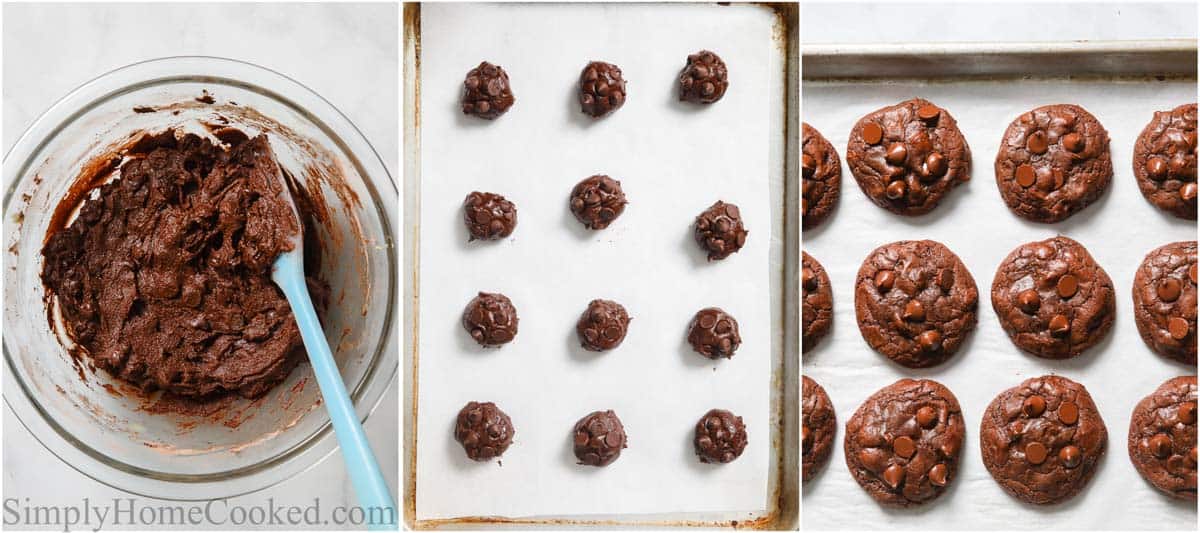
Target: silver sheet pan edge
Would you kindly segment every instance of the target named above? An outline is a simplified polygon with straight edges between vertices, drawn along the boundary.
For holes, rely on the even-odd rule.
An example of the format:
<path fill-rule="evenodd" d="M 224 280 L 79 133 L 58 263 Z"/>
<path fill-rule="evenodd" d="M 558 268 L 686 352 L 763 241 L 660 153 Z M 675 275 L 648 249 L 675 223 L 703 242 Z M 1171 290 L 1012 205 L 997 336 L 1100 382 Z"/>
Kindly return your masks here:
<path fill-rule="evenodd" d="M 903 78 L 908 79 L 962 77 L 1150 76 L 1195 77 L 1197 72 L 1197 41 L 1189 39 L 1165 39 L 1160 40 L 1116 41 L 929 43 L 869 44 L 807 44 L 803 46 L 801 71 L 804 80 L 883 78 Z"/>

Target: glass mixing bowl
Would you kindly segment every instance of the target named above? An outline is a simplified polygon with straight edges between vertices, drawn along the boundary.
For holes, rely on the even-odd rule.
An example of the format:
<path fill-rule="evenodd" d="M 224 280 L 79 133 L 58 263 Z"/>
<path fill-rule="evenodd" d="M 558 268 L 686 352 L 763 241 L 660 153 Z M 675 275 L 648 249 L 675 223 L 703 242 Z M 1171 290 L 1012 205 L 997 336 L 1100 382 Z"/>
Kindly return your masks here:
<path fill-rule="evenodd" d="M 40 251 L 55 206 L 89 164 L 145 131 L 160 131 L 170 127 L 203 133 L 224 124 L 250 133 L 266 132 L 281 164 L 311 193 L 318 189 L 327 218 L 318 227 L 323 243 L 322 276 L 332 288 L 324 328 L 359 416 L 365 421 L 398 373 L 398 344 L 395 311 L 398 270 L 393 239 L 398 197 L 396 185 L 370 144 L 347 118 L 312 90 L 276 72 L 238 61 L 205 57 L 174 57 L 143 62 L 118 69 L 81 86 L 54 105 L 25 132 L 4 160 L 4 312 L 5 400 L 23 424 L 47 449 L 76 470 L 106 485 L 144 496 L 181 500 L 197 500 L 235 496 L 268 487 L 312 467 L 337 448 L 310 366 L 303 363 L 267 395 L 252 401 L 239 398 L 213 412 L 183 414 L 147 408 L 155 398 L 86 365 L 76 365 L 47 318 Z"/>

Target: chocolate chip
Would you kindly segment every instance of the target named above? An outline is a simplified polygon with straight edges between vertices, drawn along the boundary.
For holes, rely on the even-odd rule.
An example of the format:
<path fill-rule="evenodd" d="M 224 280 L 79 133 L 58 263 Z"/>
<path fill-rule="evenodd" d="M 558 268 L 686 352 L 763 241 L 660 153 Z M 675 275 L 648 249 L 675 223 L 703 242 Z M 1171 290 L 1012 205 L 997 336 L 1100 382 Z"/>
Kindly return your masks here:
<path fill-rule="evenodd" d="M 907 156 L 907 149 L 903 143 L 894 143 L 889 146 L 885 156 L 885 159 L 890 163 L 894 165 L 901 165 L 905 163 Z"/>
<path fill-rule="evenodd" d="M 919 108 L 917 112 L 919 118 L 922 120 L 927 122 L 932 121 L 940 116 L 941 109 L 931 104 L 927 104 Z"/>
<path fill-rule="evenodd" d="M 1026 445 L 1024 449 L 1025 456 L 1029 463 L 1036 465 L 1043 463 L 1047 457 L 1047 448 L 1042 444 L 1037 442 L 1033 442 Z"/>
<path fill-rule="evenodd" d="M 899 456 L 907 459 L 912 457 L 916 450 L 914 443 L 910 437 L 903 436 L 895 439 L 892 444 L 894 452 Z"/>
<path fill-rule="evenodd" d="M 933 466 L 928 472 L 930 483 L 939 487 L 944 487 L 947 483 L 947 467 L 943 464 L 940 463 Z"/>
<path fill-rule="evenodd" d="M 1165 459 L 1171 455 L 1173 446 L 1170 436 L 1160 433 L 1153 436 L 1149 441 L 1149 449 L 1152 454 L 1160 459 Z"/>
<path fill-rule="evenodd" d="M 1017 183 L 1022 187 L 1031 187 L 1036 181 L 1035 169 L 1030 165 L 1024 164 L 1017 167 L 1015 175 Z"/>
<path fill-rule="evenodd" d="M 1039 155 L 1044 154 L 1048 151 L 1048 140 L 1045 132 L 1041 130 L 1037 130 L 1028 137 L 1026 145 L 1027 149 L 1032 153 Z"/>
<path fill-rule="evenodd" d="M 862 130 L 862 138 L 867 144 L 874 145 L 879 143 L 882 139 L 883 130 L 878 124 L 872 123 L 867 123 Z"/>
<path fill-rule="evenodd" d="M 1180 406 L 1177 412 L 1177 416 L 1180 422 L 1186 425 L 1194 424 L 1196 421 L 1196 411 L 1197 405 L 1194 401 L 1189 403 L 1185 403 Z"/>
<path fill-rule="evenodd" d="M 898 200 L 903 199 L 907 191 L 907 187 L 904 181 L 898 180 L 890 183 L 886 188 L 885 193 L 886 197 L 892 200 Z"/>
<path fill-rule="evenodd" d="M 928 429 L 937 424 L 937 415 L 934 409 L 928 406 L 924 406 L 917 410 L 916 419 L 919 426 Z"/>
<path fill-rule="evenodd" d="M 1049 323 L 1049 329 L 1051 333 L 1057 336 L 1064 336 L 1069 332 L 1070 328 L 1069 319 L 1064 315 L 1059 314 L 1052 317 Z"/>
<path fill-rule="evenodd" d="M 1058 295 L 1062 298 L 1068 299 L 1075 295 L 1078 289 L 1078 279 L 1073 275 L 1068 274 L 1059 278 L 1056 287 Z"/>
<path fill-rule="evenodd" d="M 1173 302 L 1179 298 L 1182 289 L 1181 284 L 1177 279 L 1171 278 L 1167 278 L 1158 285 L 1156 291 L 1159 298 L 1165 302 Z"/>
<path fill-rule="evenodd" d="M 1032 418 L 1038 417 L 1044 412 L 1046 404 L 1043 397 L 1034 395 L 1028 398 L 1023 402 L 1022 411 L 1027 417 Z"/>
<path fill-rule="evenodd" d="M 1167 163 L 1162 157 L 1152 157 L 1147 161 L 1145 166 L 1148 176 L 1156 180 L 1161 180 L 1165 178 L 1167 174 Z"/>
<path fill-rule="evenodd" d="M 902 317 L 904 320 L 912 322 L 920 322 L 925 320 L 925 311 L 923 306 L 919 300 L 910 300 L 906 305 L 903 312 Z"/>
<path fill-rule="evenodd" d="M 1085 147 L 1085 141 L 1083 136 L 1077 133 L 1072 132 L 1062 137 L 1061 141 L 1064 148 L 1073 153 L 1080 153 Z"/>
<path fill-rule="evenodd" d="M 882 293 L 890 291 L 894 285 L 895 277 L 894 272 L 889 270 L 882 270 L 877 273 L 874 279 L 875 287 Z"/>
<path fill-rule="evenodd" d="M 1058 455 L 1061 462 L 1065 467 L 1071 469 L 1076 468 L 1080 464 L 1082 457 L 1081 452 L 1078 447 L 1069 444 L 1061 449 Z"/>
<path fill-rule="evenodd" d="M 1027 289 L 1018 294 L 1018 305 L 1022 311 L 1028 314 L 1034 314 L 1040 307 L 1040 297 L 1036 290 L 1031 289 Z"/>
<path fill-rule="evenodd" d="M 904 480 L 904 470 L 902 466 L 897 464 L 893 464 L 886 469 L 883 474 L 883 480 L 888 486 L 894 490 L 898 489 Z"/>
<path fill-rule="evenodd" d="M 1187 183 L 1182 186 L 1179 191 L 1180 198 L 1187 202 L 1192 202 L 1196 200 L 1197 194 L 1197 184 L 1193 182 L 1194 183 Z"/>
<path fill-rule="evenodd" d="M 1173 317 L 1168 320 L 1168 332 L 1174 340 L 1182 340 L 1187 337 L 1190 329 L 1189 324 L 1187 320 L 1179 317 Z"/>
<path fill-rule="evenodd" d="M 929 352 L 933 352 L 939 350 L 941 347 L 941 334 L 933 330 L 929 330 L 920 334 L 917 339 L 919 344 L 924 351 Z"/>
<path fill-rule="evenodd" d="M 1060 422 L 1067 425 L 1073 425 L 1078 421 L 1079 413 L 1077 405 L 1072 402 L 1064 402 L 1058 408 L 1057 412 Z"/>
<path fill-rule="evenodd" d="M 941 177 L 947 172 L 948 168 L 945 157 L 940 153 L 934 152 L 926 156 L 925 165 L 925 171 L 928 176 L 933 177 Z"/>

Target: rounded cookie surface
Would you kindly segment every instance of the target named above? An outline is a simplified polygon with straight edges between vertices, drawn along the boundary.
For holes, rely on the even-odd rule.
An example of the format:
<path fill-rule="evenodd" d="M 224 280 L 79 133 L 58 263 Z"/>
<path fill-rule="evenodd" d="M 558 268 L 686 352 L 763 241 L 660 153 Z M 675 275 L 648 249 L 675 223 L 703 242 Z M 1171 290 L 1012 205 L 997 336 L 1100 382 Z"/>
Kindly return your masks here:
<path fill-rule="evenodd" d="M 826 465 L 833 450 L 833 443 L 836 432 L 836 415 L 833 405 L 825 391 L 818 383 L 806 376 L 802 376 L 802 481 L 809 481 Z"/>
<path fill-rule="evenodd" d="M 468 230 L 470 241 L 478 240 L 498 240 L 510 236 L 515 229 L 517 222 L 517 211 L 514 204 L 501 195 L 493 193 L 474 191 L 464 199 L 463 208 L 464 222 Z"/>
<path fill-rule="evenodd" d="M 899 506 L 908 506 L 925 504 L 940 496 L 954 479 L 965 434 L 965 427 L 957 399 L 947 388 L 935 381 L 903 379 L 878 391 L 864 402 L 847 423 L 844 450 L 848 468 L 857 482 L 880 503 Z"/>
<path fill-rule="evenodd" d="M 1100 341 L 1111 329 L 1115 313 L 1115 301 L 1112 281 L 1081 244 L 1066 237 L 1059 237 L 1023 244 L 1010 253 L 998 268 L 992 286 L 992 305 L 1005 331 L 1016 346 L 1036 356 L 1052 359 L 1063 359 L 1077 356 Z"/>
<path fill-rule="evenodd" d="M 1107 431 L 1098 411 L 1086 389 L 1078 383 L 1059 376 L 1042 376 L 1029 379 L 997 396 L 984 411 L 980 432 L 980 439 L 983 462 L 994 479 L 1012 496 L 1031 504 L 1054 504 L 1068 499 L 1076 494 L 1087 484 L 1106 448 Z"/>
<path fill-rule="evenodd" d="M 738 323 L 734 317 L 720 308 L 711 307 L 702 309 L 695 314 L 690 324 L 687 339 L 694 351 L 710 359 L 731 358 L 741 344 L 741 340 Z"/>
<path fill-rule="evenodd" d="M 1197 414 L 1197 381 L 1195 376 L 1181 376 L 1166 381 L 1152 393 L 1140 401 L 1134 409 L 1131 417 L 1128 439 L 1128 450 L 1131 461 L 1144 479 L 1159 490 L 1176 498 L 1195 500 L 1197 495 Z"/>
<path fill-rule="evenodd" d="M 830 282 L 826 272 L 820 264 L 806 252 L 802 252 L 802 350 L 806 353 L 811 349 L 828 333 L 831 326 L 833 315 L 832 308 L 833 302 Z"/>
<path fill-rule="evenodd" d="M 1196 329 L 1197 325 L 1197 241 L 1181 241 L 1162 246 L 1148 253 L 1136 272 L 1132 289 L 1136 324 L 1143 340 L 1153 350 L 1162 355 L 1194 366 L 1197 361 Z"/>
<path fill-rule="evenodd" d="M 1000 193 L 1010 210 L 1028 220 L 1045 223 L 1059 222 L 1088 206 L 1108 188 L 1113 172 L 1110 154 L 1108 133 L 1094 116 L 1078 105 L 1059 104 L 1040 107 L 1023 114 L 1011 123 L 1004 134 L 995 162 L 995 176 Z"/>
<path fill-rule="evenodd" d="M 577 322 L 576 329 L 582 347 L 590 351 L 606 351 L 614 349 L 622 343 L 626 335 L 630 318 L 625 308 L 615 301 L 597 299 L 591 301 Z"/>
<path fill-rule="evenodd" d="M 708 50 L 702 50 L 688 56 L 686 65 L 679 77 L 679 100 L 700 104 L 711 104 L 721 99 L 724 95 L 729 85 L 727 68 L 725 62 L 715 53 Z"/>
<path fill-rule="evenodd" d="M 456 418 L 455 438 L 463 447 L 468 458 L 477 461 L 486 461 L 501 456 L 511 444 L 515 433 L 510 417 L 491 402 L 476 402 L 472 401 L 462 408 Z"/>
<path fill-rule="evenodd" d="M 729 411 L 720 409 L 711 409 L 696 423 L 693 442 L 695 451 L 702 463 L 729 463 L 738 458 L 743 452 L 748 442 L 748 437 L 742 417 L 735 415 Z"/>
<path fill-rule="evenodd" d="M 803 230 L 811 229 L 821 224 L 834 210 L 840 195 L 841 173 L 841 164 L 840 159 L 832 144 L 821 135 L 819 131 L 804 122 L 802 126 L 802 176 L 803 180 L 801 205 Z"/>
<path fill-rule="evenodd" d="M 1193 103 L 1179 106 L 1169 111 L 1157 112 L 1138 137 L 1135 143 L 1133 157 L 1133 169 L 1140 191 L 1151 204 L 1178 217 L 1193 220 L 1197 219 L 1197 105 Z"/>
<path fill-rule="evenodd" d="M 476 342 L 485 347 L 498 346 L 505 344 L 513 340 L 518 331 L 519 320 L 515 307 L 510 299 L 503 294 L 479 292 L 477 296 L 469 302 L 463 313 L 461 321 L 464 328 Z"/>
<path fill-rule="evenodd" d="M 583 70 L 580 76 L 578 97 L 582 112 L 594 118 L 600 118 L 614 112 L 623 106 L 627 95 L 626 90 L 626 82 L 620 68 L 613 64 L 600 61 L 591 61 Z"/>
<path fill-rule="evenodd" d="M 875 204 L 896 214 L 914 216 L 931 212 L 952 188 L 970 179 L 971 152 L 968 145 L 952 116 L 945 110 L 924 99 L 916 98 L 872 112 L 858 121 L 851 131 L 846 154 L 847 163 L 861 189 Z"/>
<path fill-rule="evenodd" d="M 628 202 L 621 186 L 620 182 L 606 175 L 593 175 L 578 182 L 572 190 L 569 202 L 569 208 L 576 219 L 589 229 L 596 230 L 605 229 L 622 214 Z"/>
<path fill-rule="evenodd" d="M 745 229 L 739 208 L 735 204 L 718 201 L 696 217 L 694 224 L 694 238 L 697 243 L 706 253 L 709 261 L 722 260 L 739 251 L 745 244 L 749 232 Z"/>
<path fill-rule="evenodd" d="M 460 104 L 463 113 L 487 120 L 492 120 L 504 114 L 512 106 L 515 101 L 511 88 L 508 75 L 502 67 L 483 61 L 475 68 L 469 71 L 464 80 L 464 87 Z"/>
<path fill-rule="evenodd" d="M 934 240 L 894 242 L 877 248 L 864 261 L 857 275 L 855 289 L 855 312 L 860 331 L 864 339 L 873 349 L 899 364 L 911 368 L 920 368 L 938 365 L 953 356 L 977 322 L 978 291 L 974 279 L 959 258 L 945 246 Z"/>
<path fill-rule="evenodd" d="M 591 412 L 576 423 L 573 430 L 573 452 L 582 465 L 602 467 L 612 463 L 618 459 L 623 449 L 627 447 L 627 438 L 623 424 L 613 410 Z"/>

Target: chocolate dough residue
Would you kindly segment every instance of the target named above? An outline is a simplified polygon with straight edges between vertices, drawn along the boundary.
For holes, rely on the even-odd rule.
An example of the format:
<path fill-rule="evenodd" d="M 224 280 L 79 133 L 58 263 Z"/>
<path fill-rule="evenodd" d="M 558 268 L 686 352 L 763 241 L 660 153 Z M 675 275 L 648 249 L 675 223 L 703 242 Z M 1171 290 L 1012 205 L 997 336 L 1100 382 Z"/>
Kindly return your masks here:
<path fill-rule="evenodd" d="M 161 389 L 183 398 L 208 399 L 235 393 L 251 399 L 262 395 L 286 377 L 304 356 L 301 337 L 284 295 L 269 278 L 273 261 L 292 246 L 287 237 L 298 229 L 296 219 L 281 194 L 280 168 L 265 136 L 236 138 L 227 149 L 191 133 L 178 137 L 171 131 L 144 137 L 130 148 L 119 168 L 119 178 L 97 188 L 81 205 L 77 219 L 69 227 L 52 229 L 42 251 L 44 258 L 42 277 L 49 298 L 56 298 L 69 335 L 97 366 L 145 390 Z M 306 231 L 306 271 L 318 272 L 320 244 Z M 309 275 L 308 282 L 320 310 L 329 291 L 326 285 Z M 305 197 L 292 188 L 298 208 L 307 220 Z"/>

